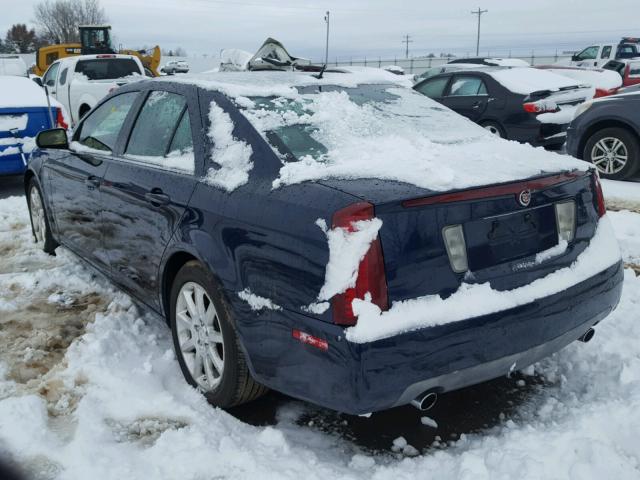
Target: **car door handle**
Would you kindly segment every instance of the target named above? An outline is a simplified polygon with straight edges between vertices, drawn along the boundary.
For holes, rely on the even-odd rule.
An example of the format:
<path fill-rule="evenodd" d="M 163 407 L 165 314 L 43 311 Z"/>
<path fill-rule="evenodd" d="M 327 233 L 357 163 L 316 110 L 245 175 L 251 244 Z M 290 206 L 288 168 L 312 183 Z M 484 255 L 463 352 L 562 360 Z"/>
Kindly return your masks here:
<path fill-rule="evenodd" d="M 100 179 L 94 176 L 90 176 L 85 179 L 85 185 L 86 185 L 88 189 L 92 190 L 100 187 L 101 183 Z"/>
<path fill-rule="evenodd" d="M 150 203 L 155 206 L 166 205 L 170 203 L 170 199 L 169 195 L 165 194 L 160 190 L 155 190 L 145 193 L 144 198 Z"/>

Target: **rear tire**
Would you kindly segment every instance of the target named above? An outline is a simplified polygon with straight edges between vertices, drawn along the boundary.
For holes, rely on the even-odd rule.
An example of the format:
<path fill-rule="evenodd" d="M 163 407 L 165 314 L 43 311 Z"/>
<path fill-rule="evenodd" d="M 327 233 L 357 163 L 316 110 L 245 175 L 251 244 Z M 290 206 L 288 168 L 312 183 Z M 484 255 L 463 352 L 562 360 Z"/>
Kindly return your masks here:
<path fill-rule="evenodd" d="M 51 255 L 55 255 L 55 250 L 59 244 L 54 239 L 52 235 L 41 191 L 35 179 L 33 177 L 29 183 L 27 199 L 33 235 L 35 242 L 41 245 L 43 251 Z"/>
<path fill-rule="evenodd" d="M 640 166 L 640 144 L 638 138 L 628 131 L 622 128 L 613 127 L 600 130 L 591 136 L 586 143 L 583 153 L 583 159 L 593 164 L 598 170 L 602 178 L 617 180 L 626 180 L 635 174 Z"/>
<path fill-rule="evenodd" d="M 178 272 L 171 288 L 169 318 L 176 355 L 185 379 L 190 385 L 202 392 L 210 403 L 217 407 L 226 408 L 248 402 L 257 398 L 267 392 L 267 388 L 255 382 L 251 376 L 239 339 L 235 330 L 231 312 L 222 293 L 222 289 L 212 274 L 197 261 L 188 261 Z"/>
<path fill-rule="evenodd" d="M 504 139 L 506 138 L 506 134 L 504 130 L 501 125 L 496 122 L 489 121 L 487 122 L 483 122 L 481 125 L 484 129 L 497 136 Z"/>

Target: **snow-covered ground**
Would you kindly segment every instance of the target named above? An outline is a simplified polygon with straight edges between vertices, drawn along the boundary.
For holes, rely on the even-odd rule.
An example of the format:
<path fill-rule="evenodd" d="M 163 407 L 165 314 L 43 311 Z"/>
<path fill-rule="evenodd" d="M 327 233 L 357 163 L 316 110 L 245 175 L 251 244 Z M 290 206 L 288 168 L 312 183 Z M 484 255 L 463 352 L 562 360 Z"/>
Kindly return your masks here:
<path fill-rule="evenodd" d="M 398 426 L 382 451 L 368 448 L 353 439 L 359 432 L 344 432 L 355 423 L 362 432 L 390 413 L 354 419 L 292 400 L 280 403 L 269 426 L 252 426 L 210 405 L 184 382 L 173 354 L 169 333 L 162 320 L 141 312 L 126 295 L 120 293 L 63 249 L 55 258 L 41 253 L 32 242 L 24 197 L 0 199 L 0 455 L 23 467 L 34 478 L 87 479 L 139 479 L 284 478 L 411 479 L 435 476 L 442 479 L 539 479 L 640 478 L 640 413 L 640 325 L 637 314 L 640 303 L 640 281 L 631 269 L 626 270 L 623 297 L 619 309 L 598 327 L 596 337 L 588 345 L 576 343 L 517 377 L 500 381 L 522 392 L 516 403 L 513 396 L 492 402 L 499 414 L 494 422 L 458 432 L 454 441 L 448 434 L 453 417 L 465 414 L 474 425 L 476 403 L 470 401 L 465 412 L 437 409 L 455 395 L 444 396 L 434 411 L 422 419 L 418 412 L 404 415 L 414 420 L 415 426 Z M 637 263 L 640 257 L 640 213 L 627 211 L 609 213 L 626 262 Z M 429 445 L 417 445 L 415 431 L 435 440 Z M 478 393 L 477 388 L 455 393 L 459 399 Z M 482 387 L 484 392 L 497 388 L 495 382 Z M 640 193 L 640 185 L 624 184 Z"/>

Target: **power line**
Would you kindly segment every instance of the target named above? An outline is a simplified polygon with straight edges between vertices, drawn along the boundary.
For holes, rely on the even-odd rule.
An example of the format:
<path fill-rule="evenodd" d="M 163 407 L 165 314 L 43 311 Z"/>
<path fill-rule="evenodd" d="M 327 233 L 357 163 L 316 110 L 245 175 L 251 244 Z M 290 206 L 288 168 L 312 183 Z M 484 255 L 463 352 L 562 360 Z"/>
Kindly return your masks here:
<path fill-rule="evenodd" d="M 410 34 L 409 36 L 408 34 L 404 36 L 404 40 L 400 43 L 404 43 L 406 45 L 405 54 L 405 58 L 408 58 L 409 54 L 409 43 L 413 43 L 413 40 L 410 39 Z"/>
<path fill-rule="evenodd" d="M 477 56 L 479 56 L 480 39 L 481 19 L 482 14 L 486 13 L 489 11 L 487 10 L 483 10 L 479 7 L 477 11 L 472 11 L 471 13 L 478 16 L 477 40 L 476 55 Z"/>

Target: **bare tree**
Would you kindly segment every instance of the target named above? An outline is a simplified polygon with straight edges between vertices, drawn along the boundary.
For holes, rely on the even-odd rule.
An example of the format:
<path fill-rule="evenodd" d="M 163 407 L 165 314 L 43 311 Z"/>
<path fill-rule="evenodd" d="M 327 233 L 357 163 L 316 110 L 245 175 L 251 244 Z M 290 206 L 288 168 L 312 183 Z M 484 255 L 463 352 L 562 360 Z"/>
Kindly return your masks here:
<path fill-rule="evenodd" d="M 93 25 L 105 23 L 107 19 L 104 9 L 101 6 L 99 0 L 43 0 L 34 6 L 34 10 L 35 22 L 41 30 L 41 36 L 48 38 L 52 42 L 59 42 L 66 43 L 79 41 L 79 36 L 78 25 Z"/>
<path fill-rule="evenodd" d="M 8 52 L 15 53 L 29 53 L 34 51 L 36 47 L 37 39 L 36 33 L 34 29 L 28 29 L 27 24 L 14 24 L 7 32 L 5 39 L 5 48 Z"/>

